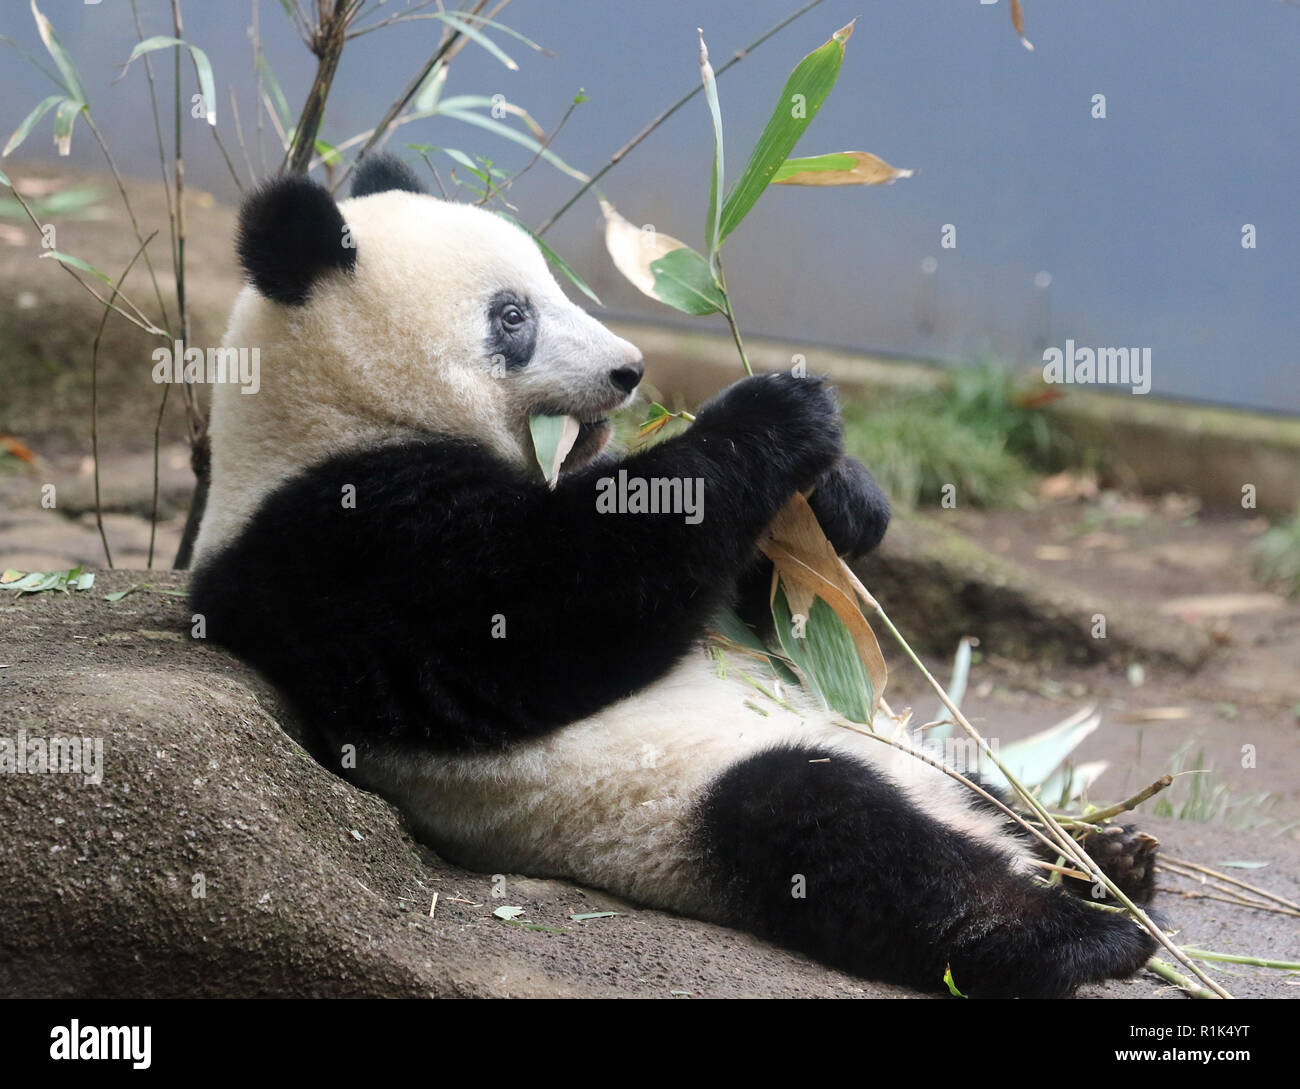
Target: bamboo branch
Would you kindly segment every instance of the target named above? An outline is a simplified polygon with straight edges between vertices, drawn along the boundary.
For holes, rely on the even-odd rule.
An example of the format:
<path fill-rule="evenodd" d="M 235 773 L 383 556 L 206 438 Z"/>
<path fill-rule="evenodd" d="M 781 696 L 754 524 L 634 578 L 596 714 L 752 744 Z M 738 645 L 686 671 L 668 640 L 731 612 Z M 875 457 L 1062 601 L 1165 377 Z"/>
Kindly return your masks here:
<path fill-rule="evenodd" d="M 430 57 L 388 109 L 373 130 L 359 152 L 356 161 L 360 162 L 365 156 L 383 137 L 398 116 L 417 92 L 425 80 L 439 62 L 451 58 L 453 47 L 463 38 L 460 30 L 446 25 L 439 44 Z M 338 191 L 354 167 L 348 164 L 333 187 L 333 191 Z M 475 6 L 466 13 L 477 16 L 486 5 L 487 0 L 476 0 Z"/>
<path fill-rule="evenodd" d="M 1138 805 L 1169 787 L 1173 781 L 1173 777 L 1167 773 L 1159 779 L 1131 798 L 1102 810 L 1085 814 L 1085 818 L 1088 822 L 1100 824 L 1113 818 L 1125 812 L 1133 810 Z"/>
<path fill-rule="evenodd" d="M 612 154 L 608 162 L 587 181 L 554 213 L 537 229 L 537 235 L 542 235 L 585 195 L 597 182 L 662 124 L 703 90 L 703 84 L 696 79 L 692 89 L 655 117 L 630 140 Z M 803 15 L 820 4 L 823 0 L 809 0 L 803 6 L 770 28 L 753 41 L 739 50 L 724 64 L 715 70 L 715 79 L 720 77 L 749 54 Z"/>
<path fill-rule="evenodd" d="M 1235 955 L 1189 947 L 1184 947 L 1184 951 L 1190 956 L 1205 960 L 1253 966 L 1292 971 L 1300 971 L 1300 962 L 1293 962 L 1240 955 Z"/>
<path fill-rule="evenodd" d="M 114 566 L 106 535 L 102 515 L 99 448 L 98 443 L 98 363 L 100 346 L 112 305 L 106 305 L 92 344 L 92 452 L 96 522 L 108 566 L 111 570 Z M 109 302 L 114 301 L 122 284 L 149 243 L 157 235 L 156 229 L 139 246 L 116 281 Z"/>
<path fill-rule="evenodd" d="M 132 205 L 126 191 L 124 182 L 102 134 L 87 109 L 83 114 L 87 124 L 97 142 L 113 176 L 121 198 L 131 224 L 137 243 L 143 244 L 144 239 Z M 170 328 L 168 314 L 152 263 L 146 250 L 144 256 L 146 267 L 149 273 L 163 326 Z"/>
<path fill-rule="evenodd" d="M 1216 893 L 1190 889 L 1171 888 L 1162 886 L 1160 891 L 1190 899 L 1203 899 L 1226 903 L 1251 909 L 1270 912 L 1286 916 L 1300 918 L 1300 912 L 1263 901 L 1257 901 L 1227 890 L 1216 888 Z M 1164 867 L 1163 872 L 1173 872 Z"/>
<path fill-rule="evenodd" d="M 1161 855 L 1161 863 L 1175 869 L 1181 867 L 1211 877 L 1228 884 L 1237 886 L 1257 895 L 1277 902 L 1296 911 L 1300 911 L 1300 904 L 1264 889 L 1197 863 L 1169 856 Z"/>
<path fill-rule="evenodd" d="M 507 190 L 539 161 L 561 131 L 579 104 L 575 97 L 552 132 L 539 141 L 537 150 L 527 164 L 514 174 L 495 186 L 490 183 L 482 198 L 475 203 L 483 206 L 494 196 Z"/>
<path fill-rule="evenodd" d="M 171 383 L 163 383 L 163 391 L 155 423 L 153 450 L 153 485 L 150 520 L 150 538 L 147 562 L 147 568 L 152 568 L 155 549 L 159 496 L 159 457 L 161 430 Z"/>
<path fill-rule="evenodd" d="M 102 305 L 107 306 L 132 324 L 153 335 L 168 336 L 166 331 L 157 327 L 123 294 L 118 292 L 123 301 L 135 311 L 134 315 L 122 309 L 115 304 L 103 298 L 97 291 L 81 278 L 73 268 L 61 261 L 56 260 L 56 264 L 71 276 L 73 280 Z M 37 231 L 42 232 L 43 226 L 16 186 L 11 186 L 10 191 Z"/>
<path fill-rule="evenodd" d="M 743 366 L 747 375 L 752 377 L 754 373 L 743 344 L 731 299 L 726 286 L 721 254 L 719 251 L 715 256 L 718 286 L 725 304 L 724 316 L 727 321 Z"/>
<path fill-rule="evenodd" d="M 334 0 L 332 8 L 324 0 L 319 5 L 320 18 L 317 25 L 310 28 L 309 47 L 318 60 L 317 70 L 294 132 L 294 138 L 283 159 L 281 172 L 307 173 L 323 117 L 325 107 L 345 44 L 348 27 L 363 5 L 355 0 Z"/>

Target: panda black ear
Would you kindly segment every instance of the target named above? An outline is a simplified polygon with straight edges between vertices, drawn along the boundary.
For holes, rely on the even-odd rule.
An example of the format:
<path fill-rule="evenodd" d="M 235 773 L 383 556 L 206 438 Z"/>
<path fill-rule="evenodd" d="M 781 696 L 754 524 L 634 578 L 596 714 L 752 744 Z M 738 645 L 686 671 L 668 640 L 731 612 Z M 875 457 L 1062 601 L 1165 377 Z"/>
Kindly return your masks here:
<path fill-rule="evenodd" d="M 411 168 L 391 153 L 375 153 L 365 157 L 356 169 L 350 195 L 355 198 L 392 190 L 400 190 L 423 194 L 427 191 Z"/>
<path fill-rule="evenodd" d="M 240 263 L 259 292 L 268 298 L 291 306 L 306 303 L 312 284 L 332 269 L 351 273 L 356 261 L 356 247 L 336 202 L 324 187 L 300 174 L 287 174 L 272 179 L 247 198 L 241 208 L 237 244 Z"/>

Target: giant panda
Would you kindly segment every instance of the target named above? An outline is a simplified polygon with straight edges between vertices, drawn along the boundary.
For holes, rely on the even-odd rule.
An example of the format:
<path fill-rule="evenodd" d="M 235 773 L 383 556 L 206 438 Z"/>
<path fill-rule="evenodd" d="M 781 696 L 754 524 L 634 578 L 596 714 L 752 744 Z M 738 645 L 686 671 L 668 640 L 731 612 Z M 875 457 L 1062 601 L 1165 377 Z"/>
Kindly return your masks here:
<path fill-rule="evenodd" d="M 323 760 L 401 807 L 415 834 L 452 861 L 478 871 L 570 879 L 649 906 L 741 928 L 861 976 L 940 991 L 946 970 L 968 996 L 1054 996 L 1141 968 L 1155 944 L 1135 923 L 1034 878 L 1033 850 L 990 805 L 939 772 L 838 726 L 814 707 L 755 707 L 744 681 L 720 674 L 700 646 L 715 611 L 730 603 L 756 622 L 765 611 L 769 573 L 755 546 L 766 525 L 797 491 L 806 491 L 833 544 L 848 556 L 872 550 L 884 534 L 890 507 L 868 472 L 843 454 L 837 401 L 823 380 L 783 373 L 743 379 L 705 405 L 685 432 L 622 459 L 609 452 L 610 414 L 629 402 L 643 374 L 642 354 L 567 299 L 528 235 L 488 210 L 431 197 L 401 161 L 379 154 L 363 161 L 346 201 L 300 175 L 277 178 L 248 197 L 240 214 L 237 251 L 248 282 L 234 305 L 225 345 L 260 349 L 261 390 L 216 385 L 211 408 L 211 481 L 190 595 L 209 635 L 264 672 L 317 735 Z M 701 480 L 704 517 L 598 511 L 599 482 L 622 469 L 632 478 Z M 580 435 L 553 488 L 541 478 L 527 426 L 535 412 L 576 416 Z M 1126 891 L 1144 901 L 1151 891 L 1151 863 L 1124 852 Z"/>

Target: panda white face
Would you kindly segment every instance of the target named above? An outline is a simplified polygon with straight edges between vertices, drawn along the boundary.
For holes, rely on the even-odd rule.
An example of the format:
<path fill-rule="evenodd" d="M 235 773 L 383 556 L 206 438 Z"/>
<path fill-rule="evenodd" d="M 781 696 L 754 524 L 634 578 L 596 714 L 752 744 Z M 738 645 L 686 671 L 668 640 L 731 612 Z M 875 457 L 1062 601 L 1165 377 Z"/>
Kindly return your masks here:
<path fill-rule="evenodd" d="M 357 372 L 359 402 L 385 403 L 398 419 L 424 430 L 495 436 L 531 460 L 528 420 L 532 414 L 573 415 L 582 425 L 579 443 L 565 463 L 569 469 L 597 453 L 610 436 L 606 416 L 629 401 L 644 371 L 639 350 L 604 327 L 565 297 L 533 240 L 515 226 L 481 209 L 395 189 L 343 202 L 340 209 L 357 242 L 357 259 L 352 273 L 306 304 L 309 311 L 329 311 L 330 336 L 345 336 L 346 356 L 366 363 Z"/>
<path fill-rule="evenodd" d="M 348 415 L 358 431 L 457 433 L 491 445 L 509 459 L 532 465 L 528 420 L 535 413 L 576 416 L 582 426 L 578 443 L 564 465 L 568 470 L 597 454 L 609 437 L 608 414 L 629 402 L 643 372 L 640 350 L 612 333 L 567 298 L 532 239 L 493 212 L 395 188 L 334 203 L 321 188 L 300 180 L 295 208 L 308 222 L 285 225 L 282 213 L 265 225 L 245 215 L 240 253 L 254 283 L 237 304 L 229 340 L 261 347 L 264 390 L 271 398 L 287 392 L 271 372 L 290 374 L 298 390 L 316 390 L 318 400 Z M 271 236 L 260 244 L 255 232 L 264 225 Z M 321 235 L 304 241 L 304 231 Z"/>
<path fill-rule="evenodd" d="M 643 371 L 640 351 L 593 319 L 564 295 L 535 243 L 522 230 L 491 212 L 425 195 L 414 175 L 393 158 L 378 155 L 359 168 L 354 198 L 337 203 L 323 187 L 298 175 L 278 177 L 244 202 L 237 250 L 250 283 L 237 300 L 223 344 L 260 353 L 260 390 L 248 397 L 229 384 L 214 386 L 210 425 L 213 440 L 212 489 L 196 548 L 200 557 L 226 541 L 278 483 L 332 456 L 355 449 L 425 434 L 462 436 L 530 472 L 537 472 L 528 422 L 533 414 L 571 415 L 580 421 L 579 439 L 563 464 L 568 472 L 599 454 L 611 435 L 606 416 L 629 401 Z"/>

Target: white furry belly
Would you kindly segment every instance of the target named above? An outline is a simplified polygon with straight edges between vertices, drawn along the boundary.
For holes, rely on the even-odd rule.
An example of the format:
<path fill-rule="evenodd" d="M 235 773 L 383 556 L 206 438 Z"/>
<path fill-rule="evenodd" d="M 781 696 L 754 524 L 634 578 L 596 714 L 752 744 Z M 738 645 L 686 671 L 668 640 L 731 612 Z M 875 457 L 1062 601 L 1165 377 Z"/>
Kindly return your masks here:
<path fill-rule="evenodd" d="M 998 817 L 970 808 L 968 791 L 943 773 L 880 742 L 835 724 L 827 712 L 783 709 L 734 675 L 719 678 L 710 659 L 702 652 L 692 654 L 662 680 L 594 715 L 501 753 L 454 756 L 395 754 L 370 762 L 368 784 L 403 808 L 417 833 L 458 863 L 480 871 L 570 878 L 654 906 L 708 915 L 700 856 L 692 836 L 691 811 L 710 781 L 738 760 L 783 742 L 802 741 L 867 762 L 899 786 L 919 808 L 961 833 L 999 845 L 1014 863 L 1024 854 L 1018 843 L 1008 840 Z M 792 705 L 800 695 L 784 691 Z"/>

